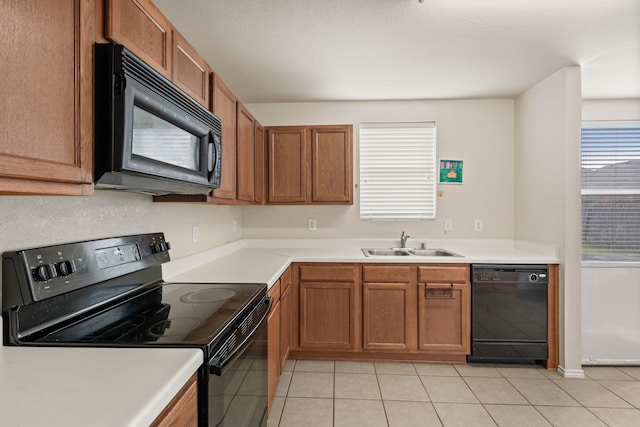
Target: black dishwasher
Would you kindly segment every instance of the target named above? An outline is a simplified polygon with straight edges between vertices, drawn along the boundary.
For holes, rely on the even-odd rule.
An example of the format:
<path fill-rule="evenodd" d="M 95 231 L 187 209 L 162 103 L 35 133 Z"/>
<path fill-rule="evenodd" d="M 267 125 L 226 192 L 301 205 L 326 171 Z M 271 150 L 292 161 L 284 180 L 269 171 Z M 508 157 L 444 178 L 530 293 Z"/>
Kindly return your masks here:
<path fill-rule="evenodd" d="M 471 354 L 468 358 L 468 362 L 522 362 L 548 359 L 548 305 L 547 301 L 548 277 L 548 265 L 516 265 L 474 264 L 472 268 L 471 295 Z"/>

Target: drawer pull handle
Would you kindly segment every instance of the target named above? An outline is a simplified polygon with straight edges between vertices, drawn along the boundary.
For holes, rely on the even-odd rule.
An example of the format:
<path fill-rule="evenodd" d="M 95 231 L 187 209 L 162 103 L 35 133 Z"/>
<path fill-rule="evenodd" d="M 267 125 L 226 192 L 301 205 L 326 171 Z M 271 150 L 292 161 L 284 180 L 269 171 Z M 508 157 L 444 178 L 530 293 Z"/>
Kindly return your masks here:
<path fill-rule="evenodd" d="M 453 292 L 454 284 L 444 285 L 435 285 L 429 286 L 429 284 L 425 282 L 424 287 L 424 299 L 454 299 Z"/>

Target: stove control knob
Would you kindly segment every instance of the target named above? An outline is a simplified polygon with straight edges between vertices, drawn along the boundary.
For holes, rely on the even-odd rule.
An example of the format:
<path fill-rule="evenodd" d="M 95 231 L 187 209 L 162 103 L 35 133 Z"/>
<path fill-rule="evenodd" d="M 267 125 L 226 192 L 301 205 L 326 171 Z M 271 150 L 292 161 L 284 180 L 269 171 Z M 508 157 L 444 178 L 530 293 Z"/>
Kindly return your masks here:
<path fill-rule="evenodd" d="M 74 272 L 73 265 L 70 261 L 61 261 L 56 264 L 56 269 L 59 276 L 67 276 Z"/>
<path fill-rule="evenodd" d="M 57 272 L 54 265 L 46 264 L 45 265 L 41 265 L 35 268 L 34 273 L 34 278 L 38 281 L 47 281 L 57 276 Z"/>
<path fill-rule="evenodd" d="M 161 253 L 166 252 L 170 249 L 170 245 L 169 242 L 160 242 L 152 245 L 152 253 Z"/>

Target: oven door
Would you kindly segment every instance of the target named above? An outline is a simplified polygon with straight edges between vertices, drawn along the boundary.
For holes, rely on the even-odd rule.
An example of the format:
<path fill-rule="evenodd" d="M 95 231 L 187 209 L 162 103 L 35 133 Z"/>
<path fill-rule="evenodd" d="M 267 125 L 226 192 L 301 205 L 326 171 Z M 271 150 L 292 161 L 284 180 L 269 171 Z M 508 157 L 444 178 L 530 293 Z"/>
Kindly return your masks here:
<path fill-rule="evenodd" d="M 208 426 L 247 427 L 266 426 L 267 420 L 267 324 L 266 320 L 272 301 L 271 297 L 265 297 L 240 325 L 236 326 L 226 340 L 220 345 L 208 364 L 209 375 L 208 380 Z"/>

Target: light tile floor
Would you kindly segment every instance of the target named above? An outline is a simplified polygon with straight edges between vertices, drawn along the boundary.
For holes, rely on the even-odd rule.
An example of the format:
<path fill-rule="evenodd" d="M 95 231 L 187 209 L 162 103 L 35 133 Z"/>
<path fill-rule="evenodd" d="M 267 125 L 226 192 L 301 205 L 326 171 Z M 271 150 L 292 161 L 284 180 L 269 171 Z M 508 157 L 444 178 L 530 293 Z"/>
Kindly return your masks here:
<path fill-rule="evenodd" d="M 439 365 L 435 364 L 289 360 L 282 374 L 267 427 L 310 427 L 317 426 L 354 427 L 465 426 L 512 426 L 516 427 L 541 426 L 613 426 L 640 426 L 640 367 L 585 367 L 585 379 L 568 379 L 537 366 L 505 365 Z"/>

